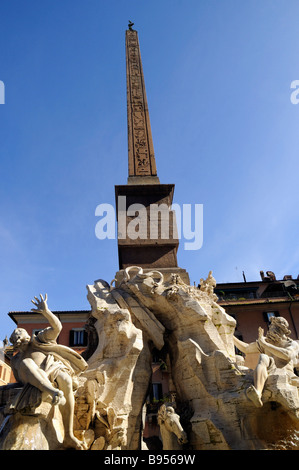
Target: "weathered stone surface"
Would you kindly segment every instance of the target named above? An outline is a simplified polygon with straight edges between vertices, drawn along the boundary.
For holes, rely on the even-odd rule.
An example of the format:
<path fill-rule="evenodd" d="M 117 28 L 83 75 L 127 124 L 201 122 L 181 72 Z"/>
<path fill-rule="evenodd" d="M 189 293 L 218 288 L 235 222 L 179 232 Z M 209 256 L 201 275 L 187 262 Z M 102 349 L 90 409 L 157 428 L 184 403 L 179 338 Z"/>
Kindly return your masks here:
<path fill-rule="evenodd" d="M 168 332 L 163 334 L 164 342 L 168 350 L 170 361 L 171 379 L 179 401 L 188 403 L 192 411 L 188 441 L 191 449 L 257 449 L 270 448 L 275 445 L 275 439 L 271 434 L 271 427 L 261 430 L 261 419 L 268 407 L 257 409 L 247 396 L 246 391 L 253 382 L 253 371 L 244 367 L 242 361 L 235 355 L 234 340 L 235 320 L 226 314 L 225 310 L 216 303 L 216 297 L 213 292 L 215 281 L 210 273 L 206 281 L 201 280 L 201 289 L 186 285 L 176 273 L 166 283 L 159 272 L 145 272 L 141 269 L 134 268 L 123 271 L 123 279 L 118 279 L 117 288 L 109 288 L 106 284 L 106 294 L 110 300 L 110 309 L 117 308 L 111 299 L 117 300 L 117 305 L 130 313 L 130 322 L 142 331 L 140 357 L 146 349 L 149 354 L 148 341 L 156 341 L 155 346 L 161 346 L 163 329 Z M 289 383 L 282 371 L 279 377 L 270 376 L 263 394 L 263 399 L 266 404 L 274 400 L 277 405 L 270 407 L 272 413 L 279 415 L 291 431 L 285 430 L 285 435 L 291 433 L 295 442 L 296 421 L 290 428 L 290 412 L 296 420 L 298 405 L 298 394 L 297 387 Z M 133 409 L 136 417 L 141 415 L 145 389 L 136 381 L 133 389 L 139 399 L 131 403 L 131 414 Z M 138 376 L 139 367 L 143 362 L 136 361 L 134 365 L 134 376 Z M 129 430 L 130 422 L 128 418 L 127 436 L 133 433 L 137 436 L 137 428 Z M 147 384 L 149 380 L 149 370 L 143 376 Z M 126 448 L 132 448 L 132 441 L 126 440 Z M 106 325 L 101 323 L 102 335 Z M 151 334 L 158 326 L 159 333 Z M 265 423 L 271 422 L 268 414 Z"/>
<path fill-rule="evenodd" d="M 298 379 L 291 368 L 298 363 L 298 345 L 284 337 L 282 345 L 277 350 L 270 341 L 270 336 L 278 341 L 280 323 L 288 331 L 282 320 L 277 320 L 276 330 L 271 330 L 268 338 L 259 332 L 258 344 L 262 351 L 260 365 L 268 364 L 266 378 L 259 401 L 252 399 L 251 394 L 259 372 L 246 368 L 240 357 L 235 355 L 234 342 L 235 321 L 218 305 L 213 291 L 215 283 L 211 272 L 206 280 L 202 280 L 200 289 L 184 283 L 176 272 L 165 280 L 160 271 L 146 272 L 137 267 L 123 271 L 123 278 L 118 277 L 115 288 L 103 281 L 96 281 L 93 286 L 88 286 L 88 295 L 98 339 L 97 346 L 88 360 L 88 367 L 78 378 L 74 396 L 74 435 L 83 449 L 100 450 L 131 450 L 148 448 L 142 440 L 145 403 L 151 378 L 152 348 L 163 349 L 167 354 L 168 371 L 174 402 L 161 407 L 159 420 L 164 450 L 176 449 L 178 437 L 185 450 L 224 450 L 299 449 L 299 435 L 298 418 L 299 414 Z M 66 448 L 63 422 L 59 407 L 47 402 L 45 397 L 30 416 L 19 413 L 3 415 L 0 433 L 0 444 L 2 449 L 49 449 Z M 171 417 L 167 434 L 165 424 L 167 415 Z M 247 351 L 256 347 L 244 344 L 240 346 Z M 7 390 L 1 395 L 10 394 L 13 402 L 13 391 Z"/>
<path fill-rule="evenodd" d="M 7 416 L 7 421 L 0 437 L 0 450 L 56 450 L 63 449 L 64 432 L 64 428 L 61 416 L 57 407 L 53 407 L 50 403 L 44 401 L 36 409 L 34 415 L 26 415 L 18 412 Z"/>
<path fill-rule="evenodd" d="M 99 343 L 97 349 L 88 361 L 88 369 L 84 375 L 88 380 L 86 387 L 87 395 L 92 403 L 93 411 L 93 416 L 92 420 L 96 420 L 96 438 L 105 437 L 105 449 L 115 449 L 138 448 L 140 439 L 139 433 L 141 416 L 140 410 L 144 403 L 151 374 L 151 358 L 147 344 L 149 334 L 153 334 L 154 327 L 161 335 L 164 329 L 152 314 L 148 315 L 144 313 L 137 303 L 132 302 L 131 309 L 136 315 L 136 327 L 132 321 L 131 313 L 125 300 L 110 291 L 109 285 L 101 281 L 97 281 L 94 286 L 88 286 L 88 298 L 92 307 L 92 315 L 98 320 L 95 324 L 99 337 Z M 142 322 L 143 330 L 138 328 Z"/>

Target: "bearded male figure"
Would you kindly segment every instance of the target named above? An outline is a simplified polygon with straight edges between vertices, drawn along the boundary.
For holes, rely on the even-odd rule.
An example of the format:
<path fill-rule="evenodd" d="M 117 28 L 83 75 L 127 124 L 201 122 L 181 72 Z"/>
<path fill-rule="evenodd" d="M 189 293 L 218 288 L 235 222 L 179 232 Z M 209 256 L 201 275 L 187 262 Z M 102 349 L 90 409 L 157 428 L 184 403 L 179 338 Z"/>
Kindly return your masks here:
<path fill-rule="evenodd" d="M 25 386 L 13 407 L 12 411 L 24 411 L 33 404 L 39 391 L 50 397 L 52 405 L 58 405 L 62 416 L 65 434 L 64 446 L 78 449 L 82 448 L 82 443 L 73 435 L 74 396 L 73 391 L 73 376 L 79 374 L 87 368 L 87 363 L 80 355 L 70 348 L 57 344 L 56 340 L 62 328 L 61 322 L 49 309 L 47 305 L 47 295 L 40 300 L 36 297 L 32 302 L 37 308 L 31 310 L 42 314 L 49 322 L 50 326 L 43 329 L 31 338 L 25 329 L 16 328 L 10 338 L 13 348 L 18 353 L 12 356 L 11 365 L 15 378 Z"/>
<path fill-rule="evenodd" d="M 261 398 L 265 383 L 270 373 L 278 369 L 283 369 L 288 377 L 290 383 L 299 387 L 299 378 L 295 374 L 293 369 L 299 365 L 299 343 L 289 338 L 290 332 L 288 323 L 284 317 L 272 317 L 270 320 L 269 330 L 264 337 L 264 330 L 260 327 L 258 331 L 258 338 L 255 342 L 248 344 L 234 337 L 234 343 L 236 347 L 246 354 L 260 352 L 259 360 L 254 373 L 254 385 L 251 385 L 246 391 L 247 397 L 258 407 L 264 406 Z"/>

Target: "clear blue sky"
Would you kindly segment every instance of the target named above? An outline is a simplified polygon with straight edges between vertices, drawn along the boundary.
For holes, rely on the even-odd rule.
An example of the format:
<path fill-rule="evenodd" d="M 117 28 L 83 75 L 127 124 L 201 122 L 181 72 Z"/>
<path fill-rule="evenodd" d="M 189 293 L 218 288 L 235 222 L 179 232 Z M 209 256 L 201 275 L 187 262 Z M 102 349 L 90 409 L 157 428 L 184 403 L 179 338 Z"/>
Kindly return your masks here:
<path fill-rule="evenodd" d="M 125 31 L 129 20 L 134 21 L 139 36 L 158 171 L 161 183 L 175 183 L 175 203 L 204 204 L 204 244 L 198 252 L 179 249 L 179 265 L 188 270 L 192 284 L 212 270 L 218 282 L 242 281 L 242 270 L 249 281 L 259 279 L 259 270 L 273 270 L 280 279 L 285 274 L 299 275 L 298 218 L 299 105 L 290 103 L 290 83 L 299 78 L 299 0 L 59 0 L 2 0 L 0 10 L 0 79 L 5 83 L 5 104 L 0 106 L 0 340 L 11 333 L 16 325 L 8 318 L 7 311 L 30 310 L 32 296 L 47 292 L 52 310 L 87 309 L 86 286 L 99 278 L 111 281 L 118 269 L 117 244 L 112 240 L 99 241 L 95 235 L 95 207 L 102 203 L 114 203 L 114 185 L 127 183 L 127 144 L 125 58 Z"/>

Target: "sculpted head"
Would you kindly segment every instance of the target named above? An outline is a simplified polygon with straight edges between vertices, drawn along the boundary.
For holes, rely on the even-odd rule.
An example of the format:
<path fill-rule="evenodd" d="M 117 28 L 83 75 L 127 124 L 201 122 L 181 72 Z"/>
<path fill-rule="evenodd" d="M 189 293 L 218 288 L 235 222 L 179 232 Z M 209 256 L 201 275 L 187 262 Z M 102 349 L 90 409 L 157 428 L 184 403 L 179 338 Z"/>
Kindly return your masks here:
<path fill-rule="evenodd" d="M 24 345 L 29 343 L 31 339 L 29 335 L 25 329 L 21 328 L 16 328 L 13 332 L 10 337 L 10 341 L 12 344 L 14 348 L 18 348 L 19 346 L 23 344 Z"/>
<path fill-rule="evenodd" d="M 270 320 L 269 330 L 266 335 L 267 339 L 274 343 L 274 344 L 282 340 L 286 340 L 287 338 L 291 333 L 289 329 L 289 325 L 286 319 L 282 317 L 271 317 Z"/>

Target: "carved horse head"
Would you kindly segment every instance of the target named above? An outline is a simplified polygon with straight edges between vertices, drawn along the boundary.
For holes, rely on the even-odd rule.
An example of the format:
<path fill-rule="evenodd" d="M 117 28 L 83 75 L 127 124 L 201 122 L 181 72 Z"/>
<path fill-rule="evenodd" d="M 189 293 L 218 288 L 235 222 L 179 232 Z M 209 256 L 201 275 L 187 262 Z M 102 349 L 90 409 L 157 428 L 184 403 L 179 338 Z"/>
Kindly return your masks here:
<path fill-rule="evenodd" d="M 180 422 L 180 418 L 178 414 L 176 414 L 174 408 L 171 406 L 166 405 L 162 405 L 158 412 L 158 423 L 160 427 L 163 445 L 163 450 L 173 450 L 180 449 L 182 444 L 187 443 L 187 436 Z M 176 439 L 173 438 L 176 436 Z"/>

